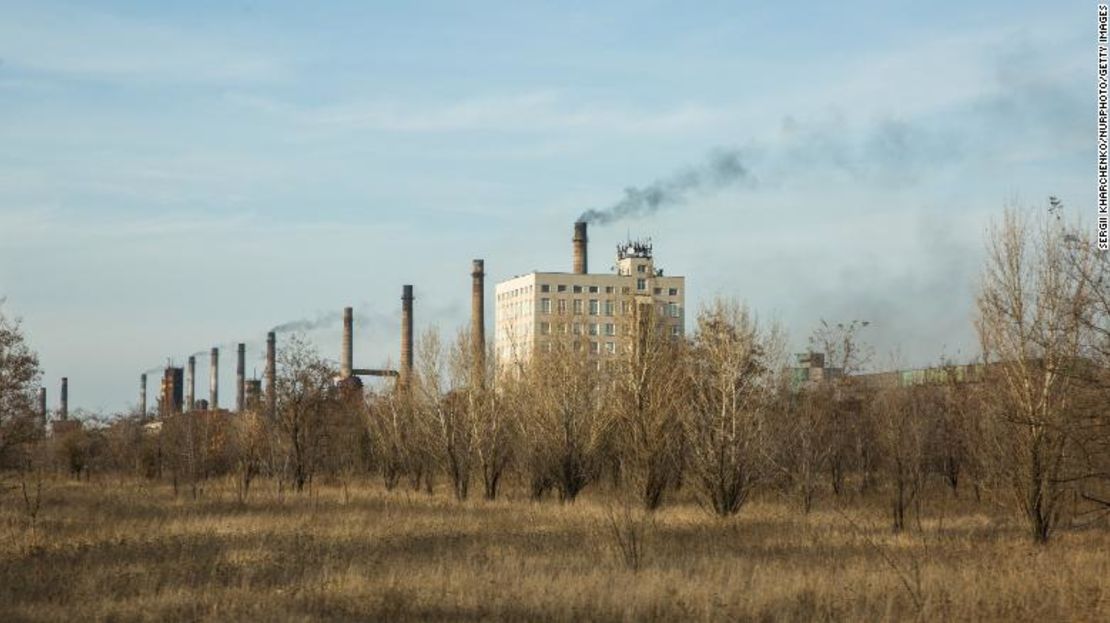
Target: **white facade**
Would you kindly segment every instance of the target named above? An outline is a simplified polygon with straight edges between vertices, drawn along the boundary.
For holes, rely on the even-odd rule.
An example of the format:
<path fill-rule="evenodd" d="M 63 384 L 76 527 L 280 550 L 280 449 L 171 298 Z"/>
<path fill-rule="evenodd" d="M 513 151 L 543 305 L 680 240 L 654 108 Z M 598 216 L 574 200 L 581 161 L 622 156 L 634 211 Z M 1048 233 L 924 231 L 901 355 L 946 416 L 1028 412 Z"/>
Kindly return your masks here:
<path fill-rule="evenodd" d="M 557 272 L 535 272 L 515 277 L 497 284 L 495 290 L 495 345 L 498 362 L 501 366 L 526 361 L 540 352 L 554 340 L 570 338 L 599 360 L 618 355 L 631 347 L 637 308 L 643 305 L 654 305 L 654 316 L 668 333 L 677 337 L 684 334 L 685 306 L 685 279 L 680 276 L 665 276 L 654 267 L 650 245 L 630 244 L 619 247 L 616 273 L 600 274 Z"/>

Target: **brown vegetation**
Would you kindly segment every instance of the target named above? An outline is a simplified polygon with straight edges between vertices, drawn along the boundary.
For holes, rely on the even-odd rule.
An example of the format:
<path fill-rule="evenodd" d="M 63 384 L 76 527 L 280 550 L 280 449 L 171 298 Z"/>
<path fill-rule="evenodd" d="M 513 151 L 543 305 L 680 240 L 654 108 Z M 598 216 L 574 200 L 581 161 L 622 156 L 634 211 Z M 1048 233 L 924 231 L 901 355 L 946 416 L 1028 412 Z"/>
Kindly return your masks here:
<path fill-rule="evenodd" d="M 509 486 L 500 500 L 455 502 L 446 484 L 433 496 L 357 482 L 346 496 L 339 485 L 318 485 L 302 496 L 279 495 L 276 482 L 259 481 L 246 505 L 238 502 L 233 481 L 214 482 L 199 500 L 174 495 L 170 486 L 95 476 L 91 482 L 47 481 L 35 543 L 30 543 L 26 518 L 9 494 L 0 511 L 0 620 L 322 620 L 586 620 L 907 620 L 1104 620 L 1110 609 L 1110 546 L 1105 529 L 1066 532 L 1048 549 L 1029 543 L 1020 524 L 995 506 L 950 498 L 942 486 L 931 492 L 920 529 L 892 535 L 881 498 L 855 499 L 843 511 L 833 504 L 801 516 L 792 503 L 757 495 L 740 514 L 724 521 L 707 514 L 686 495 L 679 495 L 648 519 L 611 504 L 607 488 L 590 489 L 574 505 L 529 502 L 527 487 Z M 623 556 L 613 529 L 642 538 L 638 561 Z"/>
<path fill-rule="evenodd" d="M 821 379 L 799 378 L 786 364 L 783 333 L 732 301 L 716 301 L 701 312 L 688 339 L 661 332 L 652 305 L 630 301 L 619 326 L 635 337 L 624 352 L 590 353 L 587 336 L 566 334 L 543 340 L 534 358 L 498 368 L 464 331 L 446 345 L 432 329 L 419 342 L 419 365 L 407 382 L 375 393 L 335 379 L 336 371 L 308 342 L 295 337 L 280 347 L 273 412 L 212 410 L 110 418 L 75 417 L 46 428 L 33 410 L 38 365 L 15 324 L 0 317 L 0 396 L 0 606 L 0 619 L 116 618 L 685 619 L 1105 618 L 1110 609 L 1110 345 L 1109 262 L 1052 212 L 1043 222 L 1010 212 L 991 235 L 978 303 L 984 360 L 970 366 L 940 365 L 918 376 L 861 373 L 871 357 L 863 322 L 822 323 L 809 342 L 828 357 Z"/>

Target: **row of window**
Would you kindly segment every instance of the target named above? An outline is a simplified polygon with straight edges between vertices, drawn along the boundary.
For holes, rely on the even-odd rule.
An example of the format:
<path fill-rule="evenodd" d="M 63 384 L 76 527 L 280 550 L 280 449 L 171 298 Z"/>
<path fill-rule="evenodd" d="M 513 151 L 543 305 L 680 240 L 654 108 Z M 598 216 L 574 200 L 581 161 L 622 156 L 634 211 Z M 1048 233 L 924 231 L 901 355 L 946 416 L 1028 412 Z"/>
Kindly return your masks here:
<path fill-rule="evenodd" d="M 609 300 L 588 299 L 587 304 L 588 315 L 595 315 L 614 316 L 616 310 L 615 301 Z M 658 312 L 676 318 L 680 317 L 680 306 L 674 302 L 659 306 Z M 568 312 L 568 301 L 564 299 L 556 299 L 554 309 L 554 313 L 565 316 Z M 540 314 L 553 314 L 553 303 L 551 299 L 543 297 L 540 301 Z M 572 315 L 583 315 L 584 299 L 573 299 L 570 306 Z M 620 301 L 620 314 L 629 315 L 632 311 L 632 303 L 628 301 Z"/>
<path fill-rule="evenodd" d="M 569 290 L 573 293 L 601 293 L 603 287 L 594 285 L 590 286 L 572 285 Z M 647 284 L 646 279 L 641 278 L 637 280 L 637 290 L 644 291 L 647 289 Z M 568 292 L 568 286 L 564 284 L 556 284 L 556 292 L 563 293 Z M 551 284 L 541 284 L 540 289 L 541 293 L 547 293 L 551 292 Z M 668 296 L 677 296 L 679 293 L 679 288 L 668 288 Z M 615 286 L 604 286 L 603 289 L 605 294 L 612 294 L 615 290 Z M 663 288 L 658 287 L 653 289 L 655 295 L 660 295 L 663 293 Z M 630 288 L 625 286 L 621 288 L 621 294 L 630 294 Z"/>
<path fill-rule="evenodd" d="M 517 288 L 496 294 L 496 299 L 500 301 L 512 299 L 521 296 L 528 295 L 533 293 L 533 285 L 528 285 Z"/>
<path fill-rule="evenodd" d="M 600 335 L 607 336 L 617 336 L 617 323 L 558 323 L 540 322 L 538 332 L 542 335 L 551 335 L 553 330 L 558 334 L 566 334 L 596 336 Z M 620 326 L 622 335 L 628 336 L 632 334 L 632 324 L 622 322 Z M 681 325 L 671 325 L 671 334 L 676 336 L 681 334 Z"/>

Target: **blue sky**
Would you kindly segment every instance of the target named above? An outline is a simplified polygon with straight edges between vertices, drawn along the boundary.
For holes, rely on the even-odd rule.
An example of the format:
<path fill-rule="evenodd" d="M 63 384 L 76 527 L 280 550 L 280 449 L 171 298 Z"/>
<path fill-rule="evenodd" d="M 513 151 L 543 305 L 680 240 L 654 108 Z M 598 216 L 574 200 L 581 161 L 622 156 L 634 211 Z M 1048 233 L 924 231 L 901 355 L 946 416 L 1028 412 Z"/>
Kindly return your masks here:
<path fill-rule="evenodd" d="M 571 223 L 583 210 L 613 205 L 626 187 L 646 185 L 703 161 L 715 149 L 739 149 L 751 182 L 691 197 L 684 204 L 591 230 L 592 267 L 604 268 L 615 243 L 628 233 L 655 238 L 657 262 L 670 273 L 687 275 L 690 309 L 720 294 L 745 301 L 765 320 L 783 322 L 798 349 L 819 320 L 869 319 L 878 364 L 924 365 L 944 356 L 974 357 L 973 298 L 985 224 L 1007 204 L 1036 205 L 1055 193 L 1080 217 L 1093 214 L 1094 4 L 1085 2 L 845 2 L 814 5 L 775 2 L 447 3 L 51 2 L 0 2 L 0 292 L 39 353 L 53 406 L 60 376 L 70 377 L 71 409 L 118 410 L 136 402 L 138 373 L 218 344 L 248 341 L 250 369 L 260 370 L 260 340 L 270 326 L 357 307 L 356 365 L 370 367 L 396 360 L 400 286 L 416 284 L 418 324 L 452 332 L 466 322 L 470 258 L 485 258 L 490 283 L 527 271 L 569 269 Z M 311 332 L 324 355 L 338 357 L 337 326 Z M 230 388 L 234 353 L 223 351 L 223 387 Z"/>

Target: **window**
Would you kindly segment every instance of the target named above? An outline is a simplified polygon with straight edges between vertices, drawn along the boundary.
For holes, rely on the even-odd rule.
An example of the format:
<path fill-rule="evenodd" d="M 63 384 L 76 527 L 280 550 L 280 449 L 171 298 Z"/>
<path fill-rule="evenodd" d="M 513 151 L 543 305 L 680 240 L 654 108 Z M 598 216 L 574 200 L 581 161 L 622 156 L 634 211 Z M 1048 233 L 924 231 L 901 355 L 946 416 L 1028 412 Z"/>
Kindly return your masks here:
<path fill-rule="evenodd" d="M 627 301 L 622 301 L 621 306 L 622 314 L 627 315 L 631 312 L 631 304 Z"/>
<path fill-rule="evenodd" d="M 606 286 L 605 289 L 605 293 L 610 294 L 611 294 L 615 291 L 613 286 Z"/>
<path fill-rule="evenodd" d="M 661 295 L 662 293 L 662 288 L 657 287 L 653 289 L 653 294 L 656 295 Z"/>
<path fill-rule="evenodd" d="M 595 323 L 588 323 L 588 334 L 595 337 L 598 333 L 598 325 Z"/>
<path fill-rule="evenodd" d="M 678 289 L 676 288 L 670 288 L 668 292 L 669 296 L 677 296 L 678 294 Z"/>
<path fill-rule="evenodd" d="M 568 333 L 568 324 L 566 323 L 559 323 L 558 325 L 558 329 L 559 333 L 566 334 Z"/>
<path fill-rule="evenodd" d="M 582 327 L 581 323 L 579 323 L 575 322 L 574 324 L 573 322 L 573 334 L 576 335 L 581 335 L 582 331 Z"/>
<path fill-rule="evenodd" d="M 574 285 L 573 288 L 573 292 L 576 293 L 581 293 L 583 288 L 579 285 Z"/>
<path fill-rule="evenodd" d="M 580 316 L 583 312 L 582 299 L 574 299 L 573 304 L 573 313 Z"/>
<path fill-rule="evenodd" d="M 678 325 L 672 325 L 671 328 L 671 333 L 672 337 L 679 337 L 681 334 L 681 327 Z"/>
<path fill-rule="evenodd" d="M 550 330 L 550 323 L 546 322 L 540 322 L 540 335 L 549 335 L 551 331 Z"/>
<path fill-rule="evenodd" d="M 627 286 L 623 286 L 621 290 L 622 294 L 629 294 L 630 292 L 630 288 Z"/>
<path fill-rule="evenodd" d="M 589 315 L 598 315 L 599 311 L 599 301 L 596 299 L 589 299 Z"/>
<path fill-rule="evenodd" d="M 606 345 L 606 349 L 607 353 L 611 354 L 615 354 L 616 352 L 616 344 L 613 342 L 607 342 Z"/>
<path fill-rule="evenodd" d="M 550 291 L 550 286 L 547 284 L 542 284 L 541 287 L 541 292 L 546 293 Z"/>
<path fill-rule="evenodd" d="M 641 264 L 637 266 L 637 272 L 641 273 L 645 273 L 646 271 L 646 266 L 642 264 Z"/>
<path fill-rule="evenodd" d="M 590 344 L 590 352 L 593 354 L 599 354 L 600 350 L 600 343 L 593 340 Z"/>
<path fill-rule="evenodd" d="M 541 313 L 547 314 L 551 314 L 551 299 L 547 298 L 542 298 L 540 307 L 541 309 Z"/>
<path fill-rule="evenodd" d="M 598 293 L 599 291 L 599 287 L 597 286 L 589 286 L 589 293 Z"/>
<path fill-rule="evenodd" d="M 637 281 L 637 290 L 641 291 L 646 290 L 646 280 L 642 278 L 638 278 Z"/>
<path fill-rule="evenodd" d="M 567 304 L 566 306 L 567 301 L 564 299 L 559 299 L 557 302 L 557 312 L 561 315 L 565 315 L 567 310 Z"/>
<path fill-rule="evenodd" d="M 604 311 L 604 315 L 608 316 L 612 316 L 614 312 L 614 306 L 613 301 L 609 300 L 605 300 L 603 309 Z"/>
<path fill-rule="evenodd" d="M 615 323 L 606 323 L 604 326 L 604 334 L 607 336 L 615 336 Z"/>
<path fill-rule="evenodd" d="M 564 284 L 561 284 L 557 285 L 557 291 L 560 292 L 565 292 L 567 288 L 568 287 Z"/>
<path fill-rule="evenodd" d="M 680 310 L 678 304 L 674 303 L 670 303 L 668 306 L 668 311 L 669 315 L 673 318 L 677 318 L 680 314 Z"/>

